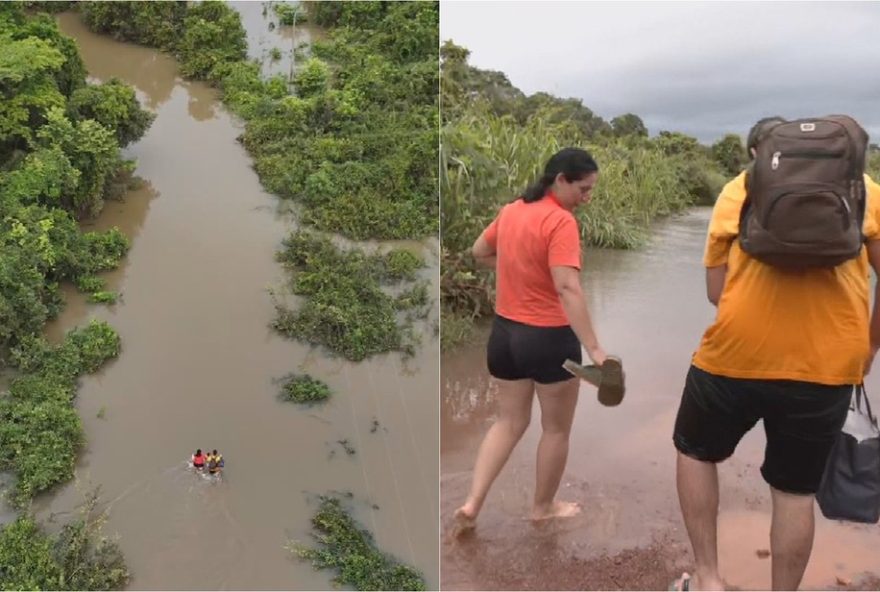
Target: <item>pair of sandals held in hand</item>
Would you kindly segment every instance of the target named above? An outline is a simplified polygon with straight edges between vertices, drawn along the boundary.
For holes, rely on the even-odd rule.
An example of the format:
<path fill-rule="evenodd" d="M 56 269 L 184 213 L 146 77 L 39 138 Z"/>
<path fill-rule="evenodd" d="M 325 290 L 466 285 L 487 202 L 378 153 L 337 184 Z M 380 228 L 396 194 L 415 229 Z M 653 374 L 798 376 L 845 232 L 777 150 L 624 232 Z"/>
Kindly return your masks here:
<path fill-rule="evenodd" d="M 567 358 L 562 367 L 571 374 L 593 385 L 598 387 L 598 398 L 600 403 L 606 406 L 616 406 L 622 402 L 625 391 L 625 377 L 622 367 L 622 360 L 618 357 L 609 355 L 600 367 L 594 364 L 581 365 Z"/>

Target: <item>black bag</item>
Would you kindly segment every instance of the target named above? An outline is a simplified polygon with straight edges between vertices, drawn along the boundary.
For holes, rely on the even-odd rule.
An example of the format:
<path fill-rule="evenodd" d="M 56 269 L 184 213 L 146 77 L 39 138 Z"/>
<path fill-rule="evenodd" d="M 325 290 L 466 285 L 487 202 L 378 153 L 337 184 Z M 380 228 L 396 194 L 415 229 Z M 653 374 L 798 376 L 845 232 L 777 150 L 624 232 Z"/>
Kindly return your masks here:
<path fill-rule="evenodd" d="M 846 420 L 829 457 L 816 499 L 825 518 L 875 524 L 880 520 L 880 431 L 876 417 L 872 413 L 863 385 L 858 385 L 855 391 Z"/>

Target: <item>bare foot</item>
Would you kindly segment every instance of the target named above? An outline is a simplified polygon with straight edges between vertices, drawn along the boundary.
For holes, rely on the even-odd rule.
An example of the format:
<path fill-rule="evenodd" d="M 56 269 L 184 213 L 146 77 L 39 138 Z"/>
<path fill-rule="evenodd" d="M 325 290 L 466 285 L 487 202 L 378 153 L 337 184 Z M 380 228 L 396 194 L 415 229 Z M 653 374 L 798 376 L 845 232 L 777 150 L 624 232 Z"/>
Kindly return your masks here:
<path fill-rule="evenodd" d="M 476 525 L 476 518 L 464 506 L 457 509 L 453 516 L 453 524 L 451 534 L 453 538 L 458 538 L 473 531 Z"/>
<path fill-rule="evenodd" d="M 554 501 L 552 505 L 548 508 L 533 508 L 530 519 L 534 521 L 544 520 L 554 518 L 566 518 L 575 516 L 581 512 L 581 505 L 575 502 Z"/>

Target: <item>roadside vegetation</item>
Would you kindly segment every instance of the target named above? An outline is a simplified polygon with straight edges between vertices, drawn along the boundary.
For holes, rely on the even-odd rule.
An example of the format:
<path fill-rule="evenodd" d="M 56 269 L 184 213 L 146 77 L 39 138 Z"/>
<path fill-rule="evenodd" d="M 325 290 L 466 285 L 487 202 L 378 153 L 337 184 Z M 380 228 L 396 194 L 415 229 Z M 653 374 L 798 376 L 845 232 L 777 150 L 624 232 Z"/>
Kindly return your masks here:
<path fill-rule="evenodd" d="M 652 138 L 637 114 L 625 113 L 605 122 L 578 99 L 563 99 L 541 92 L 528 96 L 512 85 L 503 73 L 478 69 L 468 64 L 468 50 L 446 40 L 441 49 L 441 103 L 442 119 L 440 165 L 442 245 L 441 252 L 441 348 L 447 351 L 468 339 L 476 323 L 492 314 L 494 280 L 493 273 L 478 270 L 468 252 L 481 230 L 495 217 L 501 206 L 515 198 L 539 176 L 548 157 L 564 146 L 578 146 L 590 151 L 600 166 L 600 180 L 591 203 L 578 214 L 584 245 L 628 249 L 642 247 L 647 241 L 653 221 L 695 205 L 711 205 L 726 180 L 740 172 L 748 161 L 741 137 L 730 133 L 708 147 L 687 134 L 664 130 Z M 875 153 L 871 162 L 880 169 L 880 158 Z"/>

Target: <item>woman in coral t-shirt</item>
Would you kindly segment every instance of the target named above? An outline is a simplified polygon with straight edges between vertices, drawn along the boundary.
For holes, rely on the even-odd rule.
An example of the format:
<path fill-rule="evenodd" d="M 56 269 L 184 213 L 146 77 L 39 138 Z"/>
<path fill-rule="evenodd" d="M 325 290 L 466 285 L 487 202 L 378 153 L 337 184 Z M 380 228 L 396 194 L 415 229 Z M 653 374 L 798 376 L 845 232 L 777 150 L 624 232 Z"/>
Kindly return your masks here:
<path fill-rule="evenodd" d="M 473 245 L 473 255 L 481 265 L 496 268 L 496 315 L 487 347 L 488 372 L 497 380 L 499 416 L 486 435 L 478 453 L 469 497 L 455 513 L 458 531 L 472 528 L 490 487 L 529 424 L 533 398 L 536 391 L 541 409 L 542 436 L 538 448 L 536 490 L 531 515 L 532 520 L 577 515 L 579 504 L 554 500 L 568 456 L 569 438 L 580 382 L 561 367 L 567 358 L 581 363 L 581 345 L 597 366 L 607 360 L 593 329 L 580 282 L 581 250 L 578 226 L 572 211 L 589 201 L 598 177 L 598 165 L 586 151 L 569 147 L 553 155 L 546 164 L 543 176 L 518 199 L 504 207 Z"/>

